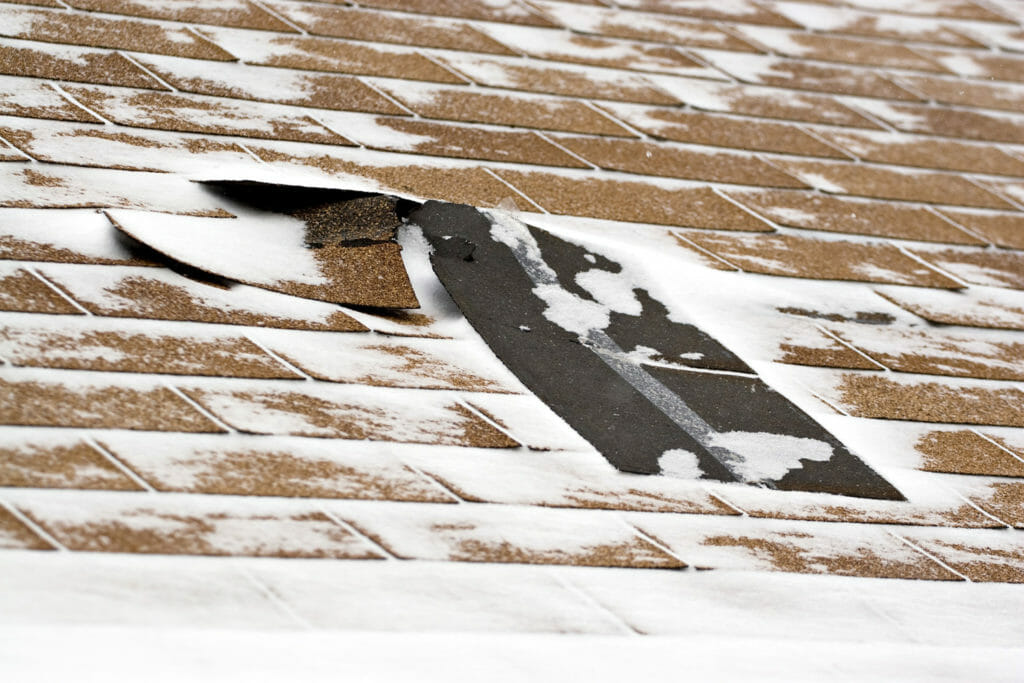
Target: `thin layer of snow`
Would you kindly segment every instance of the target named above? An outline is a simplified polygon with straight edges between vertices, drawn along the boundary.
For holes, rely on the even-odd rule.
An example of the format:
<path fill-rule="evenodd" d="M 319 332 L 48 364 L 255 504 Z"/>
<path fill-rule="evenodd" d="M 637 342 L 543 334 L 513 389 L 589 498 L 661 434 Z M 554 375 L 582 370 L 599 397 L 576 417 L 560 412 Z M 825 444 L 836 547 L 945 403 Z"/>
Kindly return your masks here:
<path fill-rule="evenodd" d="M 746 481 L 751 482 L 777 480 L 782 478 L 789 471 L 803 466 L 803 460 L 814 461 L 827 461 L 832 457 L 834 450 L 833 446 L 817 439 L 803 438 L 781 434 L 734 431 L 714 434 L 711 441 L 713 445 L 725 448 L 739 456 L 740 460 L 730 463 L 730 467 Z M 774 457 L 765 458 L 766 453 Z"/>
<path fill-rule="evenodd" d="M 261 212 L 232 204 L 233 212 L 239 217 L 227 219 L 161 215 L 145 212 L 115 210 L 108 213 L 117 226 L 129 235 L 157 251 L 200 270 L 236 280 L 271 287 L 293 282 L 315 286 L 328 283 L 313 252 L 305 243 L 305 222 L 299 219 L 276 213 Z"/>

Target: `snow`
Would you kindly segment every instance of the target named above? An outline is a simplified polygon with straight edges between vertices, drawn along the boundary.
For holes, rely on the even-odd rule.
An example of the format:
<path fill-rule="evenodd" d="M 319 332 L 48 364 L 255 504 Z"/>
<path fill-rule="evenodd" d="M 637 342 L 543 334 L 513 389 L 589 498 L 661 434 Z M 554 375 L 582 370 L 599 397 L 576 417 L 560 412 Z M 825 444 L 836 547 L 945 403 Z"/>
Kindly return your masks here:
<path fill-rule="evenodd" d="M 144 212 L 114 210 L 107 213 L 112 221 L 124 232 L 157 251 L 200 270 L 235 280 L 272 288 L 293 282 L 314 286 L 327 284 L 327 280 L 311 249 L 305 245 L 305 224 L 302 220 L 281 214 L 262 212 L 231 204 L 238 217 L 231 219 L 158 215 Z"/>
<path fill-rule="evenodd" d="M 714 434 L 711 439 L 711 444 L 726 449 L 739 456 L 739 460 L 730 463 L 730 468 L 748 482 L 754 482 L 781 479 L 789 471 L 803 466 L 803 460 L 818 461 L 828 461 L 833 454 L 833 446 L 823 441 L 780 434 L 735 431 Z M 773 454 L 771 458 L 764 457 L 768 453 Z"/>
<path fill-rule="evenodd" d="M 703 474 L 700 468 L 697 455 L 683 449 L 673 449 L 663 452 L 658 461 L 660 469 L 660 474 L 681 479 L 699 479 Z"/>

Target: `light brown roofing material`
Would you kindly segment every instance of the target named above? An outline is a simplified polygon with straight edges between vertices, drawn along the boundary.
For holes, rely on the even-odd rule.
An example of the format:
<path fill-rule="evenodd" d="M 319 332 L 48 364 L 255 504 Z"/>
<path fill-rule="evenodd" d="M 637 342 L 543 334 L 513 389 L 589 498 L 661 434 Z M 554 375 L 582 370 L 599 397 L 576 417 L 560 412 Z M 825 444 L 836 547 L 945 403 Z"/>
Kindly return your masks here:
<path fill-rule="evenodd" d="M 228 0 L 34 0 L 0 3 L 0 567 L 13 588 L 0 590 L 0 611 L 13 627 L 80 622 L 125 628 L 142 622 L 237 629 L 244 615 L 260 628 L 486 629 L 549 634 L 554 632 L 696 634 L 709 646 L 783 636 L 805 648 L 793 680 L 847 671 L 854 661 L 893 651 L 886 675 L 921 666 L 923 647 L 955 674 L 958 654 L 976 646 L 1021 645 L 1012 584 L 1024 582 L 1024 292 L 1024 13 L 1007 0 L 677 1 L 667 0 L 370 0 L 358 3 Z M 384 196 L 404 217 L 409 201 L 439 200 L 517 211 L 521 219 L 644 274 L 673 317 L 706 330 L 845 444 L 908 499 L 884 501 L 711 482 L 684 471 L 647 477 L 619 472 L 504 368 L 440 286 L 417 227 L 402 224 L 396 235 L 358 231 L 310 247 L 323 281 L 297 271 L 271 282 L 268 263 L 249 220 L 300 221 L 239 204 L 201 181 L 215 177 Z M 626 313 L 640 300 L 608 295 L 597 267 L 572 284 Z M 821 635 L 860 648 L 822 665 L 804 641 Z M 970 658 L 973 678 L 984 678 L 1013 658 L 989 652 Z M 216 229 L 229 224 L 244 228 L 218 243 Z"/>

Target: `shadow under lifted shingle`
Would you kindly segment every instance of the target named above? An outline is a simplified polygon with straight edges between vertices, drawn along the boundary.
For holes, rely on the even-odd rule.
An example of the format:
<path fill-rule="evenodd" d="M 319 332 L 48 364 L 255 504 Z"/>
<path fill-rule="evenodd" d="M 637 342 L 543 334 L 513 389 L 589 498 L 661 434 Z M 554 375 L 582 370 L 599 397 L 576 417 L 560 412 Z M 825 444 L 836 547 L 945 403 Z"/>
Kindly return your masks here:
<path fill-rule="evenodd" d="M 238 218 L 224 221 L 123 212 L 108 214 L 119 229 L 165 256 L 203 272 L 293 296 L 333 303 L 386 308 L 418 308 L 418 303 L 401 260 L 401 247 L 392 239 L 399 223 L 395 200 L 384 196 L 239 181 L 208 182 L 205 186 L 236 207 Z"/>
<path fill-rule="evenodd" d="M 763 383 L 741 359 L 697 327 L 671 318 L 680 316 L 652 297 L 633 273 L 605 256 L 500 215 L 482 213 L 471 207 L 429 202 L 410 215 L 410 221 L 420 227 L 434 250 L 430 260 L 440 280 L 473 326 L 514 374 L 621 471 L 745 482 L 777 488 L 814 491 L 884 499 L 902 499 L 902 495 L 801 410 Z"/>

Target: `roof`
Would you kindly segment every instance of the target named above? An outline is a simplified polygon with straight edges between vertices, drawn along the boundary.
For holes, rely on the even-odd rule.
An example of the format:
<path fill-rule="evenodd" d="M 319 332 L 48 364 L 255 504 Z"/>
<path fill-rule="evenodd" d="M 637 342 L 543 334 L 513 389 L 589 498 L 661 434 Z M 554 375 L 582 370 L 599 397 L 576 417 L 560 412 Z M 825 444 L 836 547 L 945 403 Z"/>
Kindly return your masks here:
<path fill-rule="evenodd" d="M 145 648 L 148 636 L 175 639 L 189 676 L 203 675 L 211 642 L 234 663 L 258 645 L 266 670 L 287 670 L 290 648 L 324 664 L 346 654 L 364 674 L 399 647 L 426 661 L 495 658 L 534 676 L 555 656 L 600 678 L 620 677 L 633 654 L 656 671 L 681 647 L 710 673 L 759 676 L 737 650 L 776 662 L 792 678 L 906 672 L 1012 679 L 1018 656 L 1024 547 L 1024 7 L 1007 0 L 363 0 L 358 3 L 234 0 L 32 0 L 0 3 L 0 566 L 0 629 L 21 645 L 10 671 L 33 671 L 49 639 L 66 633 L 69 650 L 94 665 L 109 633 Z"/>

